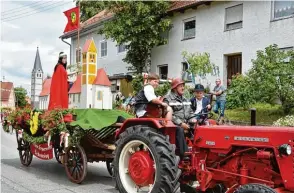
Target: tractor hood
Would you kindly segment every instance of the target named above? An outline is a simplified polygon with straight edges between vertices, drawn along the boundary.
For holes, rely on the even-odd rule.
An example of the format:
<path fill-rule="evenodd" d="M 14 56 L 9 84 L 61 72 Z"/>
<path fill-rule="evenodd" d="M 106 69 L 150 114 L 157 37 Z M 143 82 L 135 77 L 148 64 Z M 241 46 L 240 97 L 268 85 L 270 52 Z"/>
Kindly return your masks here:
<path fill-rule="evenodd" d="M 244 145 L 252 147 L 276 147 L 285 144 L 289 144 L 289 145 L 293 144 L 294 138 L 294 127 L 278 127 L 256 126 L 198 126 L 195 132 L 195 140 L 197 147 L 204 147 L 211 148 L 215 147 L 218 149 L 227 149 L 233 146 L 244 146 Z"/>

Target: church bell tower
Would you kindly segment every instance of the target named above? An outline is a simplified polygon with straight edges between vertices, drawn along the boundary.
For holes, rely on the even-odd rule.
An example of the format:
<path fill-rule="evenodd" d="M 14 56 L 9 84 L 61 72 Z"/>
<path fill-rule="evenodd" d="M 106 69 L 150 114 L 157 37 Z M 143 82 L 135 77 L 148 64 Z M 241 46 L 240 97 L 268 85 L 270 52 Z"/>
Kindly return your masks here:
<path fill-rule="evenodd" d="M 40 58 L 38 46 L 35 58 L 34 65 L 31 76 L 31 104 L 32 108 L 37 109 L 39 109 L 39 96 L 42 90 L 43 82 L 43 72 Z"/>

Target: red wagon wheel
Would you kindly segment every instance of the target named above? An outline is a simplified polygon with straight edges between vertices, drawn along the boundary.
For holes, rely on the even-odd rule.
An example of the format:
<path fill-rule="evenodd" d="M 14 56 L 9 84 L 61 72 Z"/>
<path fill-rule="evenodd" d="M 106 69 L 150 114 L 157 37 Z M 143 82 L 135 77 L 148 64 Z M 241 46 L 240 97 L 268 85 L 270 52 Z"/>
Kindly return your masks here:
<path fill-rule="evenodd" d="M 18 148 L 17 148 L 19 152 L 20 162 L 21 160 L 22 165 L 27 166 L 29 166 L 31 164 L 33 156 L 32 152 L 31 154 L 30 146 L 29 142 L 25 141 L 23 138 L 19 138 L 21 139 L 18 139 Z"/>
<path fill-rule="evenodd" d="M 64 156 L 66 174 L 70 180 L 71 181 L 78 184 L 82 182 L 86 176 L 87 172 L 87 158 L 84 149 L 79 145 L 74 145 L 76 146 L 71 146 L 66 149 L 65 152 L 65 158 Z"/>

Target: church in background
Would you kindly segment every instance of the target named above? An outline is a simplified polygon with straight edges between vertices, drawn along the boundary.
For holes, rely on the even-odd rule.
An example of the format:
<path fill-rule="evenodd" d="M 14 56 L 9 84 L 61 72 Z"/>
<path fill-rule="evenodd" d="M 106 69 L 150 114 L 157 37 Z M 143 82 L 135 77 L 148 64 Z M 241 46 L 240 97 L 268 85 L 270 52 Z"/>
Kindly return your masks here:
<path fill-rule="evenodd" d="M 106 73 L 103 68 L 97 69 L 97 49 L 93 39 L 88 39 L 84 45 L 82 51 L 82 72 L 75 75 L 74 80 L 72 78 L 73 84 L 69 91 L 69 108 L 86 109 L 86 108 L 107 109 L 112 109 L 112 102 L 111 83 Z M 33 72 L 41 72 L 41 77 L 38 75 L 32 74 L 32 94 L 33 92 L 33 88 L 38 91 L 40 90 L 40 92 L 34 92 L 34 99 L 38 99 L 38 103 L 33 103 L 35 108 L 47 110 L 50 98 L 50 94 L 51 78 L 47 76 L 43 82 L 43 73 L 39 55 L 39 51 L 37 48 L 37 52 Z M 39 89 L 39 82 L 41 82 L 41 89 Z M 38 77 L 38 81 L 34 81 L 37 79 Z M 33 93 L 32 98 L 33 100 Z"/>

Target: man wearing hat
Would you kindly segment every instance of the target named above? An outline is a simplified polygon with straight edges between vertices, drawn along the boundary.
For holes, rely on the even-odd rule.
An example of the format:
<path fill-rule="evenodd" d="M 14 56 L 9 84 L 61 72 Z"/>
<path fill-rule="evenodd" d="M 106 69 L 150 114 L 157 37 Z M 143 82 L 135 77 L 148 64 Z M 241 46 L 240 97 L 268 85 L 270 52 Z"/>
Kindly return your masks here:
<path fill-rule="evenodd" d="M 178 78 L 177 78 L 172 81 L 171 86 L 171 92 L 167 95 L 165 97 L 163 101 L 169 105 L 172 109 L 173 111 L 172 120 L 174 124 L 178 126 L 176 132 L 176 144 L 179 149 L 179 151 L 181 159 L 183 159 L 185 155 L 185 154 L 188 150 L 187 144 L 185 138 L 184 130 L 189 130 L 190 128 L 189 123 L 196 123 L 196 121 L 194 113 L 191 107 L 191 102 L 183 96 L 185 83 L 182 79 Z"/>
<path fill-rule="evenodd" d="M 194 96 L 191 100 L 191 107 L 196 115 L 197 114 L 199 114 L 203 109 L 203 113 L 207 113 L 211 108 L 210 101 L 207 97 L 204 96 L 204 86 L 201 84 L 196 84 L 195 87 L 194 91 L 195 97 Z M 197 119 L 200 118 L 199 116 Z M 205 115 L 206 117 L 208 116 L 206 115 Z"/>

